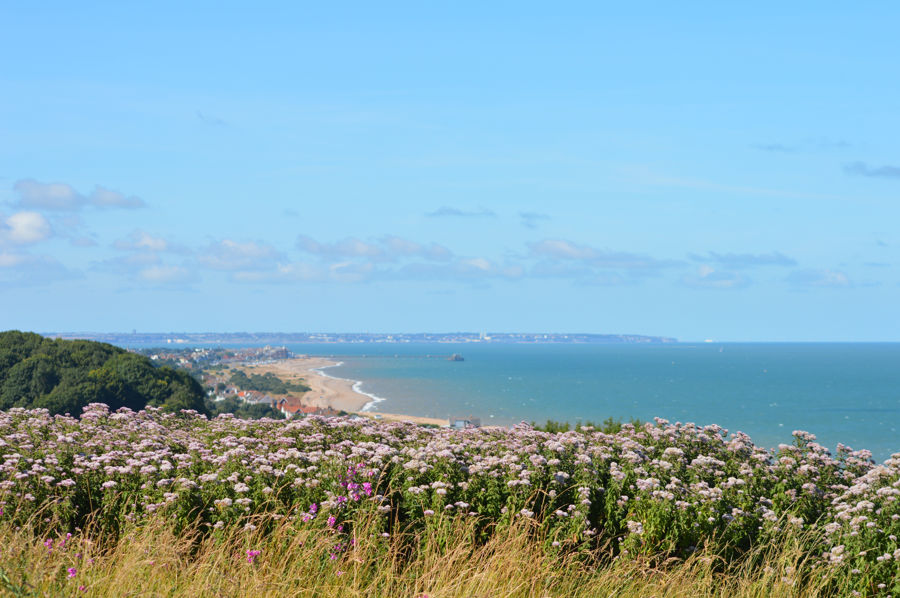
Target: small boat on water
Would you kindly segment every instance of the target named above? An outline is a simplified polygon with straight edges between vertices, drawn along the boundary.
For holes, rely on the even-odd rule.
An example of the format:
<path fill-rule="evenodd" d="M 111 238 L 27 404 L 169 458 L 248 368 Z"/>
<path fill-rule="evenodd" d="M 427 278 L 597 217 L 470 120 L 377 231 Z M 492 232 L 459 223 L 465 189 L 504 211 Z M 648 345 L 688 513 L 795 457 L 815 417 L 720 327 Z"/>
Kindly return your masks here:
<path fill-rule="evenodd" d="M 450 361 L 460 362 L 464 361 L 464 360 L 463 356 L 457 353 L 453 353 L 448 359 Z"/>

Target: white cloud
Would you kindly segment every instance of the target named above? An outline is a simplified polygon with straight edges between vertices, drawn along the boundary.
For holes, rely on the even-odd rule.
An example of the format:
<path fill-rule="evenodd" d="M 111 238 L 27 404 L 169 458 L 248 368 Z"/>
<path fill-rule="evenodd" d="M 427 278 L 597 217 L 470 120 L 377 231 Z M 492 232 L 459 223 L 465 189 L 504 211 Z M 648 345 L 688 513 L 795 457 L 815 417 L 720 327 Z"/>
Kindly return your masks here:
<path fill-rule="evenodd" d="M 109 273 L 119 278 L 136 282 L 148 286 L 168 286 L 185 285 L 197 281 L 199 277 L 190 264 L 175 265 L 164 262 L 159 252 L 139 250 L 94 263 L 93 270 Z"/>
<path fill-rule="evenodd" d="M 419 262 L 409 263 L 397 269 L 381 273 L 383 277 L 400 280 L 417 280 L 430 279 L 435 280 L 482 281 L 491 279 L 506 280 L 514 280 L 524 277 L 525 269 L 516 263 L 499 264 L 489 259 L 482 257 L 456 259 L 445 263 L 435 263 Z"/>
<path fill-rule="evenodd" d="M 464 259 L 459 262 L 461 266 L 473 268 L 485 272 L 489 272 L 492 268 L 492 264 L 487 259 L 483 258 L 471 258 L 469 259 Z"/>
<path fill-rule="evenodd" d="M 375 271 L 375 266 L 371 263 L 361 263 L 348 261 L 332 264 L 329 268 L 329 277 L 339 282 L 361 282 L 369 279 Z"/>
<path fill-rule="evenodd" d="M 192 282 L 196 280 L 196 275 L 185 267 L 173 265 L 154 265 L 143 269 L 138 272 L 137 278 L 142 281 L 147 283 L 161 285 L 184 284 Z"/>
<path fill-rule="evenodd" d="M 449 249 L 439 244 L 433 242 L 427 245 L 418 243 L 398 236 L 385 236 L 380 241 L 385 248 L 388 255 L 392 257 L 406 257 L 410 258 L 417 257 L 430 260 L 440 261 L 452 258 L 453 254 Z"/>
<path fill-rule="evenodd" d="M 293 262 L 291 263 L 279 263 L 273 270 L 263 271 L 245 271 L 235 272 L 232 277 L 234 281 L 252 283 L 259 282 L 268 283 L 307 282 L 323 281 L 327 279 L 327 272 L 321 268 L 301 262 Z"/>
<path fill-rule="evenodd" d="M 78 275 L 70 271 L 52 257 L 43 255 L 33 255 L 28 253 L 4 251 L 0 251 L 0 286 L 14 286 L 19 287 L 45 284 L 66 279 L 70 279 Z"/>
<path fill-rule="evenodd" d="M 116 240 L 112 245 L 117 249 L 131 251 L 147 251 L 160 252 L 181 249 L 174 246 L 165 239 L 161 237 L 154 236 L 142 230 L 135 230 L 125 239 Z"/>
<path fill-rule="evenodd" d="M 0 223 L 0 243 L 19 245 L 37 243 L 48 238 L 53 234 L 49 223 L 43 215 L 37 212 L 23 211 L 11 215 Z"/>
<path fill-rule="evenodd" d="M 264 244 L 252 242 L 238 242 L 228 239 L 212 244 L 197 258 L 200 264 L 211 269 L 229 271 L 241 271 L 270 270 L 275 268 L 279 262 L 285 261 L 282 254 L 270 246 Z"/>
<path fill-rule="evenodd" d="M 27 254 L 3 252 L 0 255 L 0 268 L 14 268 L 27 262 L 32 256 Z"/>
<path fill-rule="evenodd" d="M 681 282 L 687 286 L 695 288 L 729 290 L 744 288 L 750 284 L 750 279 L 734 272 L 718 270 L 709 265 L 705 264 L 698 267 L 695 273 L 682 277 Z"/>
<path fill-rule="evenodd" d="M 80 208 L 85 199 L 70 185 L 63 183 L 41 183 L 32 179 L 24 179 L 16 182 L 13 189 L 19 194 L 19 205 L 23 207 L 53 210 L 74 210 Z"/>
<path fill-rule="evenodd" d="M 539 242 L 529 243 L 528 246 L 533 257 L 555 260 L 568 260 L 581 262 L 596 268 L 604 268 L 634 270 L 654 270 L 672 266 L 679 263 L 673 260 L 659 260 L 649 256 L 632 253 L 603 250 L 561 239 L 546 239 Z"/>
<path fill-rule="evenodd" d="M 852 284 L 847 274 L 838 270 L 809 268 L 792 271 L 786 280 L 793 285 L 801 287 L 840 288 L 850 287 Z"/>
<path fill-rule="evenodd" d="M 389 235 L 373 241 L 364 241 L 355 237 L 350 237 L 334 243 L 326 243 L 320 242 L 306 235 L 299 235 L 296 244 L 297 248 L 304 252 L 328 259 L 369 259 L 379 261 L 390 261 L 415 258 L 438 261 L 451 259 L 453 253 L 445 247 L 436 243 L 423 244 L 397 236 Z"/>
<path fill-rule="evenodd" d="M 774 252 L 766 254 L 743 254 L 727 253 L 721 254 L 714 252 L 708 252 L 706 256 L 694 254 L 689 254 L 690 258 L 696 261 L 703 261 L 712 262 L 727 268 L 740 269 L 761 266 L 794 266 L 797 264 L 795 260 L 779 252 Z"/>
<path fill-rule="evenodd" d="M 75 211 L 87 206 L 92 206 L 100 208 L 125 208 L 130 209 L 144 207 L 146 203 L 138 197 L 126 195 L 99 185 L 87 196 L 80 193 L 71 185 L 64 183 L 44 183 L 31 179 L 23 179 L 16 182 L 13 187 L 19 198 L 18 204 L 20 207 L 53 211 Z"/>
<path fill-rule="evenodd" d="M 554 259 L 589 260 L 595 259 L 599 253 L 596 250 L 587 246 L 576 244 L 568 241 L 556 239 L 549 239 L 534 243 L 530 243 L 529 247 L 534 255 L 541 257 L 546 257 Z"/>
<path fill-rule="evenodd" d="M 335 254 L 350 257 L 378 257 L 382 254 L 382 250 L 374 244 L 367 243 L 355 238 L 349 238 L 334 244 L 333 249 Z"/>
<path fill-rule="evenodd" d="M 145 207 L 145 202 L 136 196 L 128 196 L 117 191 L 111 190 L 101 186 L 97 186 L 88 198 L 88 203 L 94 206 L 104 208 L 124 208 L 129 209 Z"/>

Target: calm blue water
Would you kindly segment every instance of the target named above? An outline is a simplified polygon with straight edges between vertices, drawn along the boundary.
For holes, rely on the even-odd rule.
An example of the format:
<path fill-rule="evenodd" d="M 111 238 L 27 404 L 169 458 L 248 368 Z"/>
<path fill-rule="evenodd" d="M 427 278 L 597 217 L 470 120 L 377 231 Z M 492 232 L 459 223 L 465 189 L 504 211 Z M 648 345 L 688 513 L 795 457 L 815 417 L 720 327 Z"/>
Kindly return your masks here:
<path fill-rule="evenodd" d="M 871 450 L 879 462 L 900 448 L 900 344 L 762 344 L 580 345 L 396 344 L 295 344 L 288 347 L 297 353 L 338 357 L 345 364 L 324 371 L 330 375 L 361 381 L 361 390 L 386 400 L 376 403 L 373 410 L 433 417 L 479 416 L 484 424 L 506 425 L 522 421 L 568 421 L 662 417 L 674 421 L 714 424 L 749 434 L 757 444 L 769 447 L 791 440 L 791 432 L 799 428 L 816 434 L 820 442 L 833 450 L 838 443 Z M 445 360 L 453 352 L 465 356 L 463 363 Z"/>
<path fill-rule="evenodd" d="M 759 444 L 769 447 L 791 440 L 791 431 L 801 428 L 817 435 L 820 442 L 833 450 L 838 442 L 871 450 L 879 461 L 900 449 L 900 344 L 687 344 L 665 345 L 415 345 L 297 345 L 291 349 L 312 354 L 343 354 L 344 365 L 326 370 L 330 375 L 362 381 L 361 390 L 386 399 L 376 404 L 374 410 L 435 417 L 480 416 L 483 423 L 510 424 L 524 420 L 601 420 L 607 417 L 651 419 L 656 416 L 676 421 L 718 425 L 747 433 Z M 464 355 L 465 361 L 415 357 L 428 354 L 447 355 L 454 352 Z"/>

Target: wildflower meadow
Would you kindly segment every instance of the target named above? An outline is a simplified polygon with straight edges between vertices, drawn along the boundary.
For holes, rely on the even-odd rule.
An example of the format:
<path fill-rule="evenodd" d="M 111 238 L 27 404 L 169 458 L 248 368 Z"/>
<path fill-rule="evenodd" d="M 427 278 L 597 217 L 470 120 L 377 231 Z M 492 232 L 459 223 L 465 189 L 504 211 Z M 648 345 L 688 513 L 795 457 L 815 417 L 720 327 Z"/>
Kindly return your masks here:
<path fill-rule="evenodd" d="M 242 420 L 226 415 L 211 420 L 194 412 L 167 413 L 151 408 L 137 412 L 91 403 L 79 417 L 51 416 L 44 410 L 13 409 L 0 414 L 0 529 L 7 543 L 0 559 L 0 583 L 11 594 L 42 590 L 80 595 L 102 595 L 112 573 L 103 557 L 142 545 L 135 539 L 152 529 L 160 549 L 177 546 L 185 563 L 214 553 L 222 566 L 204 568 L 205 580 L 230 578 L 226 571 L 259 571 L 295 561 L 310 577 L 268 586 L 260 595 L 331 595 L 316 590 L 361 581 L 363 567 L 409 574 L 403 586 L 411 595 L 465 595 L 464 586 L 435 586 L 403 565 L 435 549 L 447 565 L 462 535 L 473 555 L 514 539 L 521 544 L 510 559 L 533 553 L 531 563 L 550 563 L 540 588 L 523 585 L 509 595 L 565 595 L 566 573 L 576 578 L 602 570 L 666 572 L 683 563 L 706 567 L 712 577 L 742 572 L 787 595 L 900 595 L 900 453 L 877 465 L 869 453 L 839 446 L 834 456 L 805 431 L 794 432 L 794 442 L 771 451 L 754 445 L 749 437 L 716 427 L 658 421 L 609 433 L 588 426 L 561 433 L 547 433 L 528 426 L 455 430 L 359 419 L 313 417 L 292 421 Z M 185 567 L 184 563 L 154 558 L 147 544 L 135 567 Z M 772 560 L 774 549 L 792 551 L 792 562 Z"/>

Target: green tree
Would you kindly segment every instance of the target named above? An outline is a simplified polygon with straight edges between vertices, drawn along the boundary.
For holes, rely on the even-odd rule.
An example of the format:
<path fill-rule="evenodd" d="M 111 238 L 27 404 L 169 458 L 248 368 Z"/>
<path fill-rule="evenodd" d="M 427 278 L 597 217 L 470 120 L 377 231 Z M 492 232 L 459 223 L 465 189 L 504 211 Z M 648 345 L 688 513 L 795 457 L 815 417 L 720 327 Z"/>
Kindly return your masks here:
<path fill-rule="evenodd" d="M 9 331 L 0 333 L 0 410 L 15 407 L 42 407 L 54 414 L 67 413 L 78 415 L 84 406 L 92 402 L 104 402 L 114 409 L 125 407 L 137 410 L 149 405 L 172 411 L 190 408 L 206 414 L 203 388 L 188 373 L 167 367 L 157 367 L 147 358 L 104 343 L 50 339 L 31 333 Z"/>

